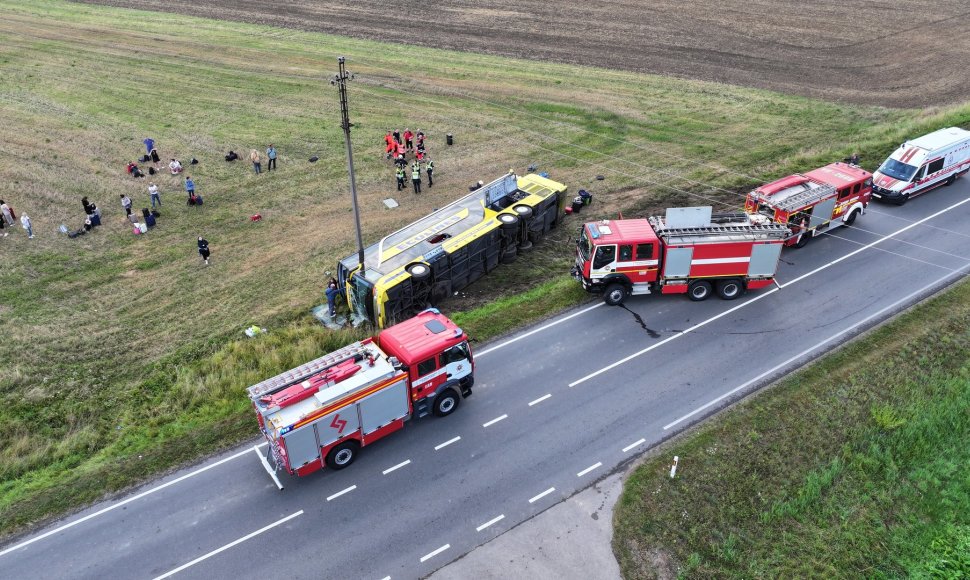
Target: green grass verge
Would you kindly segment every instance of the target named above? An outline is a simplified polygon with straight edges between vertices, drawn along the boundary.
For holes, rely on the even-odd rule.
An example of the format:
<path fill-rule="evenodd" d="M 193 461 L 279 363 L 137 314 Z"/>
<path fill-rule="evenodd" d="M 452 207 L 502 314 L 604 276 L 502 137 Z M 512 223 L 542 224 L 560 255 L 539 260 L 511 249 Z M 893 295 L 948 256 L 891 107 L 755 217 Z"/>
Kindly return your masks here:
<path fill-rule="evenodd" d="M 970 330 L 970 282 L 964 282 L 937 298 L 916 307 L 889 324 L 816 363 L 708 423 L 637 468 L 628 479 L 614 515 L 614 546 L 625 578 L 684 577 L 967 578 L 970 574 Z M 669 479 L 670 456 L 681 457 L 676 479 Z"/>
<path fill-rule="evenodd" d="M 27 241 L 18 228 L 0 243 L 0 521 L 2 534 L 142 481 L 158 471 L 237 442 L 256 431 L 244 401 L 244 388 L 259 378 L 324 351 L 348 338 L 314 328 L 306 313 L 322 299 L 323 274 L 354 247 L 336 92 L 324 81 L 334 72 L 336 55 L 346 55 L 357 78 L 350 87 L 362 218 L 368 244 L 466 192 L 467 183 L 537 163 L 573 190 L 591 188 L 597 199 L 582 219 L 610 216 L 625 208 L 655 209 L 710 199 L 738 207 L 741 199 L 730 192 L 859 150 L 874 161 L 903 139 L 944 125 L 970 125 L 970 104 L 918 112 L 849 106 L 754 90 L 627 73 L 392 45 L 261 26 L 45 0 L 0 2 L 0 197 L 33 217 L 37 239 Z M 504 266 L 443 306 L 481 341 L 585 299 L 565 278 L 573 249 L 568 239 L 578 221 L 574 219 L 511 266 Z M 120 192 L 147 206 L 145 184 L 124 175 L 123 164 L 141 153 L 144 136 L 156 138 L 163 157 L 200 158 L 190 170 L 207 202 L 203 208 L 185 208 L 179 180 L 160 174 L 163 218 L 149 236 L 131 236 L 117 201 Z M 436 166 L 436 186 L 421 196 L 398 194 L 379 147 L 386 128 L 424 128 Z M 272 141 L 281 152 L 280 172 L 256 177 L 245 163 L 226 164 L 221 154 L 264 147 Z M 74 241 L 57 233 L 57 225 L 80 226 L 80 197 L 91 197 L 105 212 L 105 226 Z M 255 323 L 273 330 L 259 362 L 242 355 L 255 345 L 241 339 L 241 329 Z M 213 266 L 202 267 L 193 240 L 202 233 L 212 242 Z M 394 195 L 402 204 L 387 211 L 380 201 Z M 444 146 L 444 133 L 455 134 L 455 147 Z M 265 217 L 258 225 L 246 218 L 257 211 Z"/>

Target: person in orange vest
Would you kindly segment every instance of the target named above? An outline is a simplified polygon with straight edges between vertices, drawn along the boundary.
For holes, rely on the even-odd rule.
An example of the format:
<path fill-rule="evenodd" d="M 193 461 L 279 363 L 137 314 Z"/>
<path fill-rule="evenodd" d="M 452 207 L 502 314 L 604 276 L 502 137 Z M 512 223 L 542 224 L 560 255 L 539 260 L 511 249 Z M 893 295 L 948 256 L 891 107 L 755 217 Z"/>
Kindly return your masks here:
<path fill-rule="evenodd" d="M 388 130 L 386 134 L 384 139 L 386 144 L 386 149 L 385 151 L 386 155 L 386 159 L 390 159 L 392 155 L 396 148 L 395 143 L 390 130 Z"/>
<path fill-rule="evenodd" d="M 396 152 L 397 156 L 404 156 L 406 153 L 406 149 L 404 145 L 404 144 L 399 142 L 396 146 Z"/>

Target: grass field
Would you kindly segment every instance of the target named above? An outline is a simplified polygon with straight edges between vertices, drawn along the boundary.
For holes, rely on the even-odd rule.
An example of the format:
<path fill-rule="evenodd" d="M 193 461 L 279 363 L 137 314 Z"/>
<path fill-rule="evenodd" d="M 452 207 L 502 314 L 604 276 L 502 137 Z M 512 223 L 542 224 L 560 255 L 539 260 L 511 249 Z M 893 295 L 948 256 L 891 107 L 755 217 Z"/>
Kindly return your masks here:
<path fill-rule="evenodd" d="M 141 481 L 150 475 L 256 434 L 243 387 L 350 339 L 353 333 L 329 333 L 310 320 L 308 309 L 322 302 L 323 273 L 353 250 L 352 221 L 335 89 L 327 82 L 344 54 L 357 76 L 351 87 L 355 148 L 365 239 L 369 243 L 460 195 L 469 183 L 535 164 L 575 190 L 589 187 L 596 196 L 593 215 L 629 208 L 643 211 L 684 203 L 739 207 L 737 192 L 785 172 L 829 161 L 859 149 L 873 163 L 905 137 L 949 124 L 970 124 L 970 105 L 916 111 L 849 106 L 712 84 L 369 42 L 260 26 L 42 0 L 28 3 L 0 2 L 0 198 L 33 217 L 36 238 L 28 241 L 19 228 L 0 242 L 0 531 L 5 533 Z M 571 222 L 531 254 L 443 305 L 480 341 L 585 298 L 565 280 L 570 253 Z M 125 176 L 124 163 L 142 154 L 144 137 L 153 136 L 163 157 L 198 158 L 201 164 L 188 168 L 207 204 L 186 208 L 179 180 L 163 173 L 158 179 L 164 204 L 159 226 L 145 236 L 130 235 L 118 195 L 128 193 L 138 208 L 149 205 L 145 182 Z M 425 129 L 437 170 L 434 191 L 420 196 L 394 192 L 392 172 L 381 156 L 381 138 L 388 127 Z M 282 153 L 278 173 L 255 176 L 246 162 L 224 163 L 226 150 L 264 149 L 272 141 Z M 80 226 L 82 195 L 103 208 L 105 226 L 74 241 L 58 233 L 57 225 Z M 211 241 L 213 264 L 205 268 L 194 249 L 198 234 Z M 240 331 L 253 323 L 272 329 L 268 337 L 245 341 Z M 384 210 L 381 200 L 394 195 L 402 204 L 396 211 Z M 455 147 L 444 146 L 445 133 L 455 134 Z M 265 219 L 254 225 L 247 217 L 258 211 Z"/>
<path fill-rule="evenodd" d="M 965 578 L 970 576 L 970 380 L 970 285 L 965 281 L 944 294 L 917 307 L 859 341 L 782 381 L 777 387 L 730 410 L 637 468 L 627 481 L 614 516 L 614 547 L 625 578 L 719 577 L 834 578 Z M 681 457 L 676 479 L 669 479 L 670 457 Z"/>

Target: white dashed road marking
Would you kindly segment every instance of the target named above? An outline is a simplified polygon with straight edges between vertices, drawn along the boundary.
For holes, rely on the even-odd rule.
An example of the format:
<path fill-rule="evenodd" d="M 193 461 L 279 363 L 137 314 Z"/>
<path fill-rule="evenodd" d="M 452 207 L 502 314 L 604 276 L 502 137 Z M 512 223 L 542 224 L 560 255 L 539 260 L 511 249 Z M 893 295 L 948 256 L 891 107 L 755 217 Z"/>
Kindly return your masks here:
<path fill-rule="evenodd" d="M 602 466 L 602 462 L 598 462 L 593 465 L 577 473 L 577 477 L 580 477 Z"/>
<path fill-rule="evenodd" d="M 487 428 L 488 427 L 503 420 L 507 418 L 509 416 L 506 414 L 501 415 L 501 416 L 487 422 L 482 425 L 482 426 Z"/>
<path fill-rule="evenodd" d="M 636 447 L 644 443 L 645 443 L 645 439 L 642 438 L 637 441 L 627 446 L 622 449 L 622 452 L 627 452 Z"/>
<path fill-rule="evenodd" d="M 555 487 L 552 487 L 539 494 L 528 500 L 530 504 L 535 502 L 549 494 L 555 491 Z"/>
<path fill-rule="evenodd" d="M 445 545 L 425 555 L 420 558 L 420 562 L 424 562 L 433 557 L 450 548 L 450 544 L 445 544 Z"/>
<path fill-rule="evenodd" d="M 506 517 L 502 514 L 477 527 L 476 531 L 480 532 L 483 530 L 500 521 Z"/>
<path fill-rule="evenodd" d="M 547 394 L 539 398 L 528 403 L 528 406 L 533 406 L 545 400 L 550 398 L 552 396 L 551 394 Z"/>
<path fill-rule="evenodd" d="M 339 497 L 356 489 L 357 488 L 356 484 L 349 487 L 326 498 L 327 501 L 330 501 Z"/>
<path fill-rule="evenodd" d="M 436 446 L 434 447 L 435 451 L 439 450 L 447 446 L 460 440 L 462 438 L 459 436 L 457 436 L 443 443 Z"/>
<path fill-rule="evenodd" d="M 385 475 L 394 471 L 411 463 L 410 459 L 384 470 L 382 473 Z"/>

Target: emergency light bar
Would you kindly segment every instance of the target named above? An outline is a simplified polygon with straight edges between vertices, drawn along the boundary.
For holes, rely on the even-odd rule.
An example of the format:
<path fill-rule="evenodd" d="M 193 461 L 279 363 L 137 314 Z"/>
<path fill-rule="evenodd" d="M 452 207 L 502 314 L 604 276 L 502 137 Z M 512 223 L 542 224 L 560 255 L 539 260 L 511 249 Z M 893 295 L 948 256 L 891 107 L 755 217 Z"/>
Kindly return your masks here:
<path fill-rule="evenodd" d="M 601 234 L 600 234 L 599 230 L 595 224 L 589 224 L 588 229 L 589 227 L 590 234 L 593 239 L 597 239 L 599 238 Z"/>

